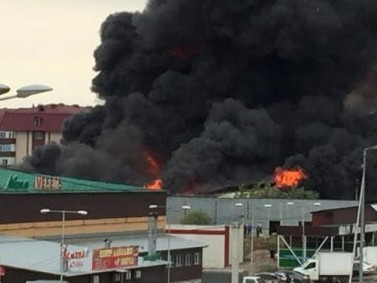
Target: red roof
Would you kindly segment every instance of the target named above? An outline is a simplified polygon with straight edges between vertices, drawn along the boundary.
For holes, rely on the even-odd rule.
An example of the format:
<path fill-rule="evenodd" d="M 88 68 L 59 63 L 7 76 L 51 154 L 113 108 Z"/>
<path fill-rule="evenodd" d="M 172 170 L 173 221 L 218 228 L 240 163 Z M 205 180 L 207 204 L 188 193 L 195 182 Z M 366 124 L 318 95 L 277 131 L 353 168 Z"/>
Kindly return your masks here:
<path fill-rule="evenodd" d="M 77 105 L 50 104 L 48 105 L 40 105 L 30 108 L 6 109 L 0 109 L 0 130 L 5 131 L 39 131 L 60 132 L 62 129 L 62 125 L 64 120 L 74 114 L 81 112 L 86 112 L 90 110 L 90 107 L 81 107 Z M 41 119 L 41 123 L 38 127 L 35 123 L 35 119 Z"/>

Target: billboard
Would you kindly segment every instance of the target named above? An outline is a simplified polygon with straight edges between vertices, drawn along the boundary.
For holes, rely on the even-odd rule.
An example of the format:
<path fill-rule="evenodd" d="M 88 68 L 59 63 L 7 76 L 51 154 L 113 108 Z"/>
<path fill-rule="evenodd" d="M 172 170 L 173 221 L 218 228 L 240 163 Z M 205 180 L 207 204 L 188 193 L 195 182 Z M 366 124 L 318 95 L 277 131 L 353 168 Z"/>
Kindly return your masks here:
<path fill-rule="evenodd" d="M 91 270 L 92 260 L 91 252 L 88 248 L 82 247 L 72 246 L 68 246 L 63 252 L 63 257 L 65 265 L 65 269 L 68 271 L 89 271 Z"/>
<path fill-rule="evenodd" d="M 97 249 L 93 250 L 92 270 L 103 270 L 123 267 L 134 266 L 138 264 L 138 246 L 125 246 L 121 247 L 116 247 Z"/>

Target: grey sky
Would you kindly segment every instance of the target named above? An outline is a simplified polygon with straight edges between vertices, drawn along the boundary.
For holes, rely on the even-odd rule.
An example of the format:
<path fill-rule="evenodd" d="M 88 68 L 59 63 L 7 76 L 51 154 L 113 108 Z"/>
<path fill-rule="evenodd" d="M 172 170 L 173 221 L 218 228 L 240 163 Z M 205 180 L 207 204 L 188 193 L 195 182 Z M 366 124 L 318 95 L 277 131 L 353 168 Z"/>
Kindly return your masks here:
<path fill-rule="evenodd" d="M 54 88 L 53 92 L 42 94 L 24 99 L 14 99 L 0 102 L 0 108 L 27 107 L 41 103 L 58 103 L 86 105 L 95 105 L 98 101 L 95 95 L 90 92 L 91 79 L 96 75 L 92 69 L 94 65 L 93 51 L 100 44 L 99 35 L 100 26 L 109 14 L 122 11 L 142 11 L 146 4 L 147 0 L 1 0 L 0 35 L 1 42 L 0 51 L 0 83 L 5 84 L 12 88 L 11 94 L 18 88 L 28 84 L 45 84 Z"/>

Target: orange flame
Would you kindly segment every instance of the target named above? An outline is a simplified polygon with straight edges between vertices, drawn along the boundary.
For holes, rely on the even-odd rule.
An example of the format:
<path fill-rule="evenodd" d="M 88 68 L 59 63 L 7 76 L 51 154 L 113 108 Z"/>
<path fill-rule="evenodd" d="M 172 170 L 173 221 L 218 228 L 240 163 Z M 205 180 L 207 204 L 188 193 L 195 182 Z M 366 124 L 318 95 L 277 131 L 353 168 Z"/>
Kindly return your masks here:
<path fill-rule="evenodd" d="M 287 187 L 293 187 L 298 185 L 303 179 L 307 179 L 308 178 L 303 169 L 302 168 L 292 169 L 284 169 L 280 167 L 276 167 L 275 172 L 274 179 L 276 187 L 280 188 Z"/>
<path fill-rule="evenodd" d="M 161 190 L 162 188 L 162 181 L 161 179 L 157 179 L 151 182 L 144 186 L 148 189 L 151 190 Z"/>
<path fill-rule="evenodd" d="M 160 173 L 160 165 L 157 158 L 150 153 L 146 150 L 143 151 L 143 156 L 147 162 L 149 175 L 153 178 L 154 178 L 154 180 L 144 186 L 146 188 L 152 190 L 161 190 L 162 188 L 162 180 L 158 178 L 158 177 Z"/>

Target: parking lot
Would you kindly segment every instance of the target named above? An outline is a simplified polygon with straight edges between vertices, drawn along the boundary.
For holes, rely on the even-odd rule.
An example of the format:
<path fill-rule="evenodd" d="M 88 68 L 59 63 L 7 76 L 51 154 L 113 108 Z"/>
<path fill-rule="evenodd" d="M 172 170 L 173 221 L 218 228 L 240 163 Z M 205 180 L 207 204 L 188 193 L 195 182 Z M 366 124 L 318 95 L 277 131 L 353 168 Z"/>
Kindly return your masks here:
<path fill-rule="evenodd" d="M 367 282 L 369 283 L 373 282 L 377 282 L 377 274 L 372 274 L 374 275 L 364 275 L 363 278 L 363 282 Z M 359 282 L 359 278 L 357 276 L 353 278 L 352 282 Z"/>

